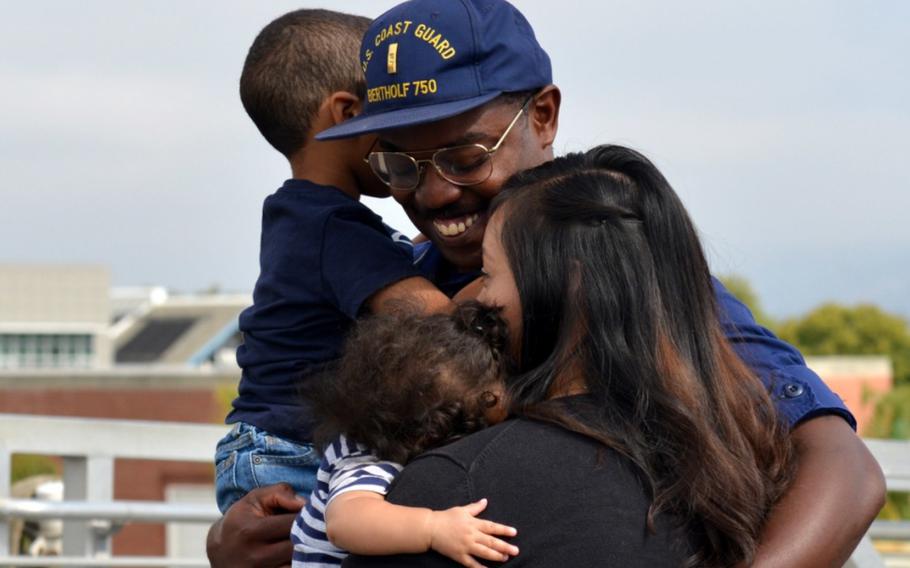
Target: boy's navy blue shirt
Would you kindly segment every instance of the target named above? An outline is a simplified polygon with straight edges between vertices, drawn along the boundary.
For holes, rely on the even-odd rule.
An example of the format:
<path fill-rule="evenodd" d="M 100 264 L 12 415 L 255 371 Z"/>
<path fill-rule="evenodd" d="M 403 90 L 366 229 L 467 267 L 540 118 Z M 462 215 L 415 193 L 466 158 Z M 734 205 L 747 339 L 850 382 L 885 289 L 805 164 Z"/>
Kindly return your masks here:
<path fill-rule="evenodd" d="M 421 275 L 413 265 L 413 247 L 408 240 L 382 223 L 382 219 L 365 206 L 336 188 L 318 185 L 308 181 L 291 179 L 264 201 L 260 250 L 260 274 L 254 290 L 254 304 L 241 314 L 239 324 L 244 340 L 237 352 L 237 360 L 243 370 L 238 395 L 226 420 L 229 424 L 242 421 L 290 440 L 305 443 L 311 441 L 311 426 L 300 396 L 300 383 L 323 364 L 339 357 L 347 333 L 367 299 L 381 289 L 402 279 Z"/>

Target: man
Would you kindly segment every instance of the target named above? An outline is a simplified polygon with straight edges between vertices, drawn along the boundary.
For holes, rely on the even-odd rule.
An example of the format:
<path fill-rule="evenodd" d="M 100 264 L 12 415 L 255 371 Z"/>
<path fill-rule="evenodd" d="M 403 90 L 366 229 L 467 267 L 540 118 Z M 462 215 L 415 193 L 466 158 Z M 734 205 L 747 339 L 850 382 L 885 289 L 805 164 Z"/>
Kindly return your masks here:
<path fill-rule="evenodd" d="M 416 261 L 423 273 L 450 295 L 471 280 L 480 266 L 480 247 L 486 222 L 486 207 L 509 175 L 552 159 L 561 99 L 559 89 L 552 84 L 549 60 L 523 16 L 504 0 L 416 0 L 397 6 L 374 21 L 364 38 L 360 56 L 368 84 L 364 113 L 320 134 L 317 138 L 328 139 L 377 132 L 380 139 L 369 159 L 375 173 L 390 186 L 393 195 L 429 242 L 422 245 Z M 880 469 L 851 427 L 856 423 L 841 402 L 804 364 L 800 355 L 755 324 L 747 310 L 721 288 L 718 301 L 728 317 L 728 332 L 740 355 L 766 381 L 773 378 L 773 396 L 780 401 L 778 408 L 794 427 L 792 434 L 800 453 L 796 481 L 771 514 L 754 564 L 758 566 L 842 566 L 884 501 L 884 484 Z M 294 508 L 292 497 L 276 489 L 252 494 L 210 532 L 209 552 L 215 566 L 230 566 L 221 559 L 241 552 L 228 542 L 242 526 L 242 535 L 266 526 L 279 533 L 272 509 Z M 283 564 L 291 551 L 273 539 L 274 566 Z M 245 542 L 247 551 L 261 552 L 267 549 Z"/>

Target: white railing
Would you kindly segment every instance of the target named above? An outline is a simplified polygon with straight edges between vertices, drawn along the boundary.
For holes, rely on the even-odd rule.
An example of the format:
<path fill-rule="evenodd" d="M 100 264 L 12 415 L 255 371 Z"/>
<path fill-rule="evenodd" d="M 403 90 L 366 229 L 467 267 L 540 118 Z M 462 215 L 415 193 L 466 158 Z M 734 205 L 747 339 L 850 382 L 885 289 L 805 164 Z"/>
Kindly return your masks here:
<path fill-rule="evenodd" d="M 906 551 L 887 554 L 884 558 L 874 549 L 870 538 L 883 539 L 910 542 L 910 523 L 896 522 L 875 522 L 847 563 L 846 568 L 910 568 L 910 555 Z M 886 483 L 889 491 L 910 492 L 910 441 L 865 439 L 865 443 L 881 466 L 886 479 Z"/>
<path fill-rule="evenodd" d="M 203 567 L 208 565 L 204 558 L 186 559 L 159 557 L 112 557 L 110 543 L 112 534 L 120 524 L 131 522 L 193 522 L 209 524 L 220 516 L 214 505 L 192 505 L 143 501 L 113 501 L 113 471 L 115 458 L 210 462 L 216 442 L 225 432 L 225 427 L 180 423 L 50 417 L 0 414 L 0 566 L 81 566 Z M 10 498 L 10 456 L 18 453 L 63 456 L 64 502 L 53 502 Z M 60 519 L 64 520 L 63 555 L 55 558 L 11 556 L 9 521 L 13 518 L 35 520 Z M 910 557 L 894 554 L 885 559 L 872 547 L 870 537 L 910 541 L 910 523 L 876 523 L 846 565 L 851 568 L 910 567 Z M 877 440 L 865 441 L 882 466 L 890 491 L 910 491 L 910 442 Z"/>
<path fill-rule="evenodd" d="M 215 505 L 198 506 L 138 501 L 113 501 L 114 460 L 118 458 L 196 462 L 209 463 L 212 459 L 215 445 L 226 430 L 224 426 L 161 422 L 48 417 L 25 415 L 0 415 L 0 566 L 46 566 L 48 558 L 10 557 L 10 518 L 39 519 L 52 518 L 63 519 L 62 556 L 53 559 L 54 566 L 208 566 L 204 558 L 188 560 L 159 557 L 111 557 L 111 537 L 117 523 L 143 521 L 155 522 L 176 521 L 210 523 L 219 516 Z M 12 454 L 31 454 L 61 456 L 63 460 L 64 501 L 53 503 L 10 499 L 10 470 Z"/>

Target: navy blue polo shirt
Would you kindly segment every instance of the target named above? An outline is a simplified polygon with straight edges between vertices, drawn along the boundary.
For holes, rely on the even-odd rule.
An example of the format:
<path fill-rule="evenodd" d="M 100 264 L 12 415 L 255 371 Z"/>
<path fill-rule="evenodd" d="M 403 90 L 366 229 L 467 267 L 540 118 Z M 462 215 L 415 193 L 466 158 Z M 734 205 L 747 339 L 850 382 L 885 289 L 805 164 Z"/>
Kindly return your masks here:
<path fill-rule="evenodd" d="M 420 271 L 421 275 L 433 283 L 446 295 L 451 298 L 465 286 L 480 276 L 480 271 L 461 272 L 456 270 L 451 264 L 446 261 L 438 249 L 429 240 L 414 245 L 414 263 Z"/>
<path fill-rule="evenodd" d="M 804 359 L 797 349 L 776 337 L 772 332 L 758 324 L 747 307 L 730 293 L 717 279 L 713 279 L 723 331 L 737 353 L 765 384 L 780 414 L 791 427 L 813 417 L 829 414 L 840 415 L 855 430 L 857 425 L 855 418 L 837 394 L 832 391 L 816 373 L 807 367 Z"/>
<path fill-rule="evenodd" d="M 339 357 L 346 335 L 368 298 L 381 289 L 402 279 L 420 274 L 413 264 L 413 248 L 410 241 L 388 227 L 369 208 L 335 188 L 318 185 L 308 181 L 291 179 L 264 201 L 260 250 L 260 274 L 253 293 L 254 304 L 240 315 L 239 325 L 244 342 L 237 350 L 237 360 L 243 370 L 238 393 L 226 423 L 244 422 L 291 440 L 310 442 L 311 428 L 300 394 L 300 384 L 323 364 Z"/>

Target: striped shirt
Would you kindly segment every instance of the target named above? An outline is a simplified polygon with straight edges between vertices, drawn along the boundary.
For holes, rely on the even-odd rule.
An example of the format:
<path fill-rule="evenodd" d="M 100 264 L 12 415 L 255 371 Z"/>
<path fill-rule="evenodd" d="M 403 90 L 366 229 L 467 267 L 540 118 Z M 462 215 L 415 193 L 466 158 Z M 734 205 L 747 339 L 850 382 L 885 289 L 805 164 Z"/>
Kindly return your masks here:
<path fill-rule="evenodd" d="M 383 495 L 387 493 L 392 481 L 402 468 L 398 463 L 380 460 L 363 445 L 357 444 L 341 436 L 326 448 L 317 475 L 317 483 L 305 506 L 298 515 L 292 527 L 291 537 L 294 547 L 292 568 L 318 568 L 339 566 L 348 553 L 334 546 L 327 538 L 325 520 L 325 510 L 331 500 L 341 494 L 351 491 L 369 491 Z"/>

